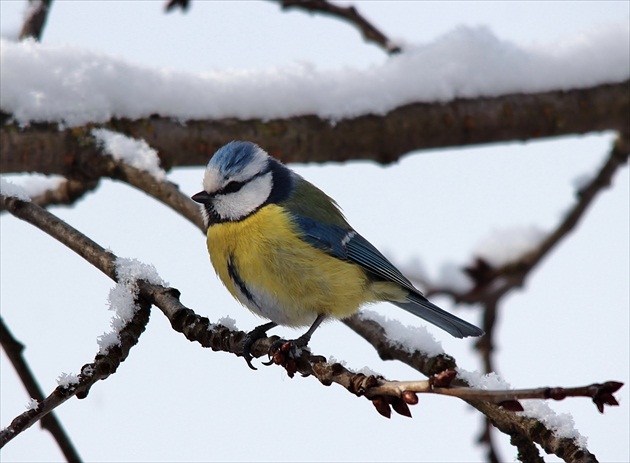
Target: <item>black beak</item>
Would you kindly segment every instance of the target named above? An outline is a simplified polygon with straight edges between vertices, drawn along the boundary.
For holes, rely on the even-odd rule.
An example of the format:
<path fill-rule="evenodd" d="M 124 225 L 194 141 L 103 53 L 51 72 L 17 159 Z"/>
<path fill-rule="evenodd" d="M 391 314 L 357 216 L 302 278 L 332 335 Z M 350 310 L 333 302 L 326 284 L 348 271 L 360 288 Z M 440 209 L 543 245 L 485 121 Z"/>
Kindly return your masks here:
<path fill-rule="evenodd" d="M 197 193 L 190 198 L 193 200 L 199 203 L 204 204 L 208 202 L 210 198 L 210 196 L 206 191 L 202 191 L 198 193 Z"/>

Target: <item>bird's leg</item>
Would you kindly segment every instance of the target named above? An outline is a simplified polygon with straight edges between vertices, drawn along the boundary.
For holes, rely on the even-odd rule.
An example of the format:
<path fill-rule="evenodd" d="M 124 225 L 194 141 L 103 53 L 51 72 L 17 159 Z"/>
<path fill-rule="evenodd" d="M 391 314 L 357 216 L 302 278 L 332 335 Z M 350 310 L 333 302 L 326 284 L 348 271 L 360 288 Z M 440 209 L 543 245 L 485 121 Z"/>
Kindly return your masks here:
<path fill-rule="evenodd" d="M 296 339 L 287 341 L 280 339 L 274 342 L 269 349 L 270 362 L 263 362 L 264 365 L 270 365 L 273 363 L 284 365 L 292 378 L 293 374 L 290 371 L 294 369 L 288 367 L 287 357 L 283 354 L 288 354 L 289 358 L 294 355 L 297 348 L 303 348 L 307 346 L 314 332 L 327 317 L 323 314 L 319 314 L 307 332 Z"/>
<path fill-rule="evenodd" d="M 243 356 L 246 361 L 248 365 L 251 369 L 256 370 L 256 369 L 251 362 L 253 358 L 251 354 L 251 348 L 256 341 L 266 336 L 266 332 L 271 329 L 277 326 L 277 323 L 273 322 L 269 322 L 253 329 L 253 330 L 246 334 L 244 341 L 243 348 Z"/>
<path fill-rule="evenodd" d="M 321 324 L 325 320 L 326 316 L 323 314 L 319 314 L 307 332 L 292 342 L 297 347 L 306 347 L 311 338 L 311 337 L 314 332 Z"/>

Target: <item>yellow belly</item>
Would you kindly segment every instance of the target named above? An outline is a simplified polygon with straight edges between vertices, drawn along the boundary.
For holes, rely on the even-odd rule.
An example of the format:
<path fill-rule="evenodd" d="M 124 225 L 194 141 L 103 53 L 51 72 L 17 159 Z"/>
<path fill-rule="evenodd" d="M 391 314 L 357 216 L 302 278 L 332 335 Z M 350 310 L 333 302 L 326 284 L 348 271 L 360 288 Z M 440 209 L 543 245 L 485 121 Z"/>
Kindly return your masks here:
<path fill-rule="evenodd" d="M 279 324 L 293 326 L 304 326 L 311 323 L 319 313 L 338 318 L 344 318 L 356 311 L 362 303 L 377 300 L 368 278 L 363 270 L 357 265 L 337 259 L 301 240 L 296 234 L 296 230 L 288 217 L 279 206 L 272 204 L 266 206 L 251 216 L 239 222 L 227 222 L 211 226 L 208 231 L 207 243 L 211 261 L 218 275 L 232 295 L 254 312 Z M 229 260 L 252 295 L 255 304 L 245 298 L 230 276 L 228 265 Z"/>

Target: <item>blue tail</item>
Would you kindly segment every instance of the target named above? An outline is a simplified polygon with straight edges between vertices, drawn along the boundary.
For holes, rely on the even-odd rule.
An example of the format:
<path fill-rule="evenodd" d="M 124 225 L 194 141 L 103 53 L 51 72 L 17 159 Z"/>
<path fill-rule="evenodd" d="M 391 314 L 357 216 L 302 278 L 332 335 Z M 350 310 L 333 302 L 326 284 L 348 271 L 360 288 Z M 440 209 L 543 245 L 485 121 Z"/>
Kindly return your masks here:
<path fill-rule="evenodd" d="M 477 327 L 449 313 L 438 307 L 419 294 L 411 293 L 407 296 L 407 302 L 401 302 L 389 301 L 397 306 L 433 324 L 446 331 L 453 336 L 458 338 L 462 338 L 471 336 L 475 337 L 483 335 L 484 331 Z"/>

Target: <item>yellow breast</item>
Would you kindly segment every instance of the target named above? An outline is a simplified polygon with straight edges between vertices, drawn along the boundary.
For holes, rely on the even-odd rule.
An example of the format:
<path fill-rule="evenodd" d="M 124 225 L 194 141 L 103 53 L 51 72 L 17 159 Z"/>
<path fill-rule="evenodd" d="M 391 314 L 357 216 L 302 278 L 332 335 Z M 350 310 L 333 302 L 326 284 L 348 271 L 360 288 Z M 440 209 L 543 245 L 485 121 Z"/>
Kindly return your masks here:
<path fill-rule="evenodd" d="M 217 273 L 231 294 L 255 313 L 283 325 L 302 326 L 310 324 L 319 313 L 339 318 L 343 318 L 355 312 L 362 303 L 376 300 L 370 282 L 363 270 L 357 265 L 337 259 L 301 240 L 296 227 L 281 207 L 271 203 L 242 221 L 221 223 L 211 226 L 208 231 L 207 243 L 211 261 Z M 239 288 L 239 284 L 245 285 L 252 300 L 247 300 Z M 241 282 L 235 282 L 233 276 L 236 271 Z M 230 275 L 229 262 L 232 266 L 232 276 Z"/>

